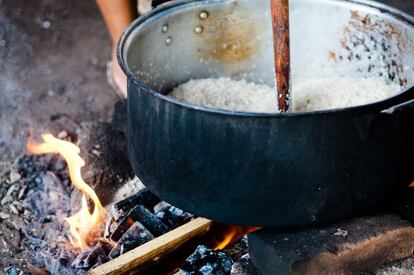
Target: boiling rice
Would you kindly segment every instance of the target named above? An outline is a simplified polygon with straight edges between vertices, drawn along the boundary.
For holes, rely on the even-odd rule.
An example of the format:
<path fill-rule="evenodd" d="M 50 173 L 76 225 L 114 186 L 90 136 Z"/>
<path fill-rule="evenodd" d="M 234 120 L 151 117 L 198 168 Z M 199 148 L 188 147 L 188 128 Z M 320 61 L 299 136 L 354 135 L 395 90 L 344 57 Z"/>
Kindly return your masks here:
<path fill-rule="evenodd" d="M 383 78 L 375 77 L 366 78 L 348 77 L 314 78 L 294 79 L 291 92 L 293 112 L 323 110 L 341 108 L 355 106 L 379 101 L 394 95 L 401 89 L 395 84 L 387 84 Z M 212 108 L 235 111 L 267 113 L 272 113 L 277 112 L 277 105 L 275 88 L 265 85 L 252 83 L 245 80 L 233 80 L 229 78 L 220 77 L 222 78 L 212 78 L 191 80 L 175 88 L 169 95 L 173 98 L 193 104 Z"/>

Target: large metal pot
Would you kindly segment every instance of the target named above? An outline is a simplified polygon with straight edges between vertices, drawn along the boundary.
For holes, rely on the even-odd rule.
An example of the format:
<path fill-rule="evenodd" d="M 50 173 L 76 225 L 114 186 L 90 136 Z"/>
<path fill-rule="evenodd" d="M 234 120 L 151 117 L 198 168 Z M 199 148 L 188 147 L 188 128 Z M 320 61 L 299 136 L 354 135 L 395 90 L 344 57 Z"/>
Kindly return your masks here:
<path fill-rule="evenodd" d="M 273 57 L 269 0 L 206 0 L 202 1 L 179 1 L 165 5 L 138 19 L 126 30 L 119 44 L 118 57 L 121 65 L 128 77 L 128 95 L 129 155 L 134 170 L 143 183 L 165 200 L 192 213 L 222 222 L 270 227 L 283 227 L 325 222 L 385 208 L 403 193 L 414 178 L 414 122 L 413 86 L 414 42 L 414 19 L 399 11 L 371 1 L 291 0 L 292 75 L 311 76 L 379 76 L 400 86 L 403 91 L 394 97 L 373 104 L 337 110 L 303 113 L 275 114 L 259 114 L 225 111 L 194 106 L 173 100 L 165 95 L 173 87 L 192 78 L 227 76 L 273 85 Z"/>

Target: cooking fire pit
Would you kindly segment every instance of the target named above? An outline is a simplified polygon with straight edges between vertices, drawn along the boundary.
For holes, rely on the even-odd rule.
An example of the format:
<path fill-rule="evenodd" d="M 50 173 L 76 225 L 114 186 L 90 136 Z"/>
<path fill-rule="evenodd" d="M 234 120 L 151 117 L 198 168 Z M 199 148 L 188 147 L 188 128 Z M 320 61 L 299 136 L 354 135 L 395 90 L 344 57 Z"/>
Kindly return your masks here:
<path fill-rule="evenodd" d="M 126 111 L 122 103 L 116 103 L 112 123 L 96 121 L 74 126 L 74 131 L 30 134 L 26 155 L 21 156 L 4 171 L 0 171 L 0 269 L 7 275 L 27 273 L 38 274 L 244 274 L 343 274 L 372 271 L 382 264 L 412 256 L 414 252 L 413 197 L 406 196 L 413 178 L 410 159 L 413 155 L 414 69 L 414 18 L 394 9 L 371 1 L 291 0 L 292 85 L 308 87 L 301 79 L 364 79 L 365 83 L 376 79 L 391 89 L 386 92 L 375 89 L 356 91 L 378 95 L 395 94 L 371 103 L 332 110 L 280 113 L 258 113 L 217 109 L 183 102 L 172 98 L 172 91 L 193 81 L 220 81 L 272 88 L 274 84 L 272 36 L 269 1 L 187 0 L 165 4 L 136 20 L 125 32 L 119 43 L 118 58 L 128 78 L 128 141 L 126 137 Z M 295 89 L 291 90 L 292 106 L 295 105 Z M 402 216 L 392 211 L 397 208 Z"/>

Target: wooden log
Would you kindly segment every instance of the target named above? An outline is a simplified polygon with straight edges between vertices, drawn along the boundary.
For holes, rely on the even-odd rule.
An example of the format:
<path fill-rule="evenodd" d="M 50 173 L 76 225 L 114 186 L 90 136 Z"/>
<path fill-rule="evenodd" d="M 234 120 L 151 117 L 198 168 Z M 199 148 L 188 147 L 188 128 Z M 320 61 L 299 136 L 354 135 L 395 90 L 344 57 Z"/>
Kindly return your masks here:
<path fill-rule="evenodd" d="M 277 88 L 277 96 L 279 111 L 282 112 L 287 112 L 290 107 L 290 93 L 289 95 L 290 87 L 290 46 L 289 23 L 289 0 L 271 0 L 271 9 L 273 33 L 275 73 Z"/>
<path fill-rule="evenodd" d="M 164 256 L 178 250 L 189 242 L 197 238 L 200 238 L 210 231 L 214 223 L 212 221 L 202 218 L 197 218 L 157 238 L 106 263 L 90 271 L 88 274 L 93 275 L 120 274 L 127 274 L 136 273 L 146 268 Z"/>

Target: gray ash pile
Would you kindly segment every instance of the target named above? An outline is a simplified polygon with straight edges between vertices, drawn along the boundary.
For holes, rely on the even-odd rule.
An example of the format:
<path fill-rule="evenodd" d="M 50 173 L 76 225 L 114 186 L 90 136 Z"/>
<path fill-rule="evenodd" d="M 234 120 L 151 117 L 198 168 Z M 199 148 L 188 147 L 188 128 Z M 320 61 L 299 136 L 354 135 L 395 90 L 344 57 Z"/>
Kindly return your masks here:
<path fill-rule="evenodd" d="M 131 196 L 113 204 L 108 214 L 105 230 L 101 232 L 88 242 L 89 247 L 82 250 L 72 247 L 73 236 L 70 235 L 68 225 L 64 220 L 75 212 L 71 207 L 79 196 L 79 191 L 75 190 L 70 181 L 65 161 L 57 155 L 25 156 L 18 159 L 15 164 L 11 165 L 9 170 L 0 175 L 0 233 L 0 269 L 6 274 L 34 273 L 53 274 L 84 274 L 88 270 L 141 245 L 189 221 L 193 216 L 162 201 L 147 189 L 143 189 Z"/>
<path fill-rule="evenodd" d="M 47 156 L 22 156 L 6 171 L 0 177 L 0 195 L 1 199 L 0 224 L 0 255 L 0 270 L 10 272 L 15 269 L 31 272 L 29 263 L 34 263 L 43 267 L 52 267 L 56 263 L 49 257 L 67 248 L 70 241 L 63 219 L 70 214 L 70 196 L 73 190 L 68 177 L 65 163 L 61 158 L 54 155 Z"/>

